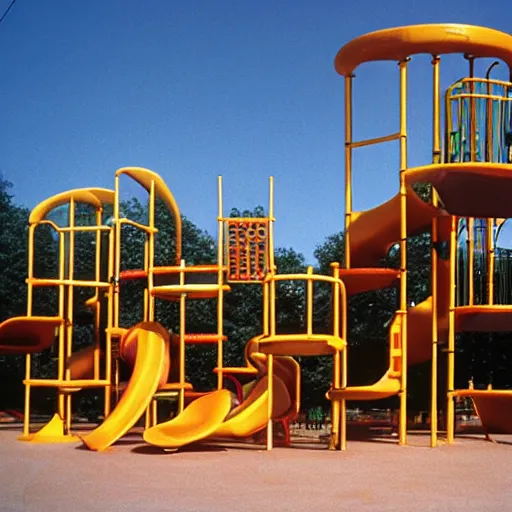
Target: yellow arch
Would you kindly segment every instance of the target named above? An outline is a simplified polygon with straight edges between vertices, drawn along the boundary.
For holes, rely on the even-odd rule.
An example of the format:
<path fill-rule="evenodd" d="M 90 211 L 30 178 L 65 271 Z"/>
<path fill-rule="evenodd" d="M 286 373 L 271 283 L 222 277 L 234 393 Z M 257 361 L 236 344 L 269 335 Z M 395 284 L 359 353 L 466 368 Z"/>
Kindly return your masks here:
<path fill-rule="evenodd" d="M 385 60 L 401 61 L 411 55 L 422 53 L 437 55 L 455 53 L 469 54 L 475 57 L 489 57 L 502 59 L 508 66 L 512 68 L 512 35 L 493 29 L 477 26 L 458 24 L 422 24 L 381 30 L 363 35 L 349 42 L 340 49 L 335 59 L 335 68 L 338 73 L 344 76 L 350 76 L 359 65 L 365 62 Z"/>
<path fill-rule="evenodd" d="M 124 174 L 130 177 L 138 183 L 150 193 L 152 181 L 154 184 L 155 194 L 162 199 L 163 199 L 174 218 L 176 227 L 176 258 L 178 262 L 181 258 L 182 226 L 180 210 L 173 195 L 162 178 L 156 173 L 148 169 L 139 167 L 126 167 L 116 170 L 116 177 Z"/>
<path fill-rule="evenodd" d="M 32 211 L 29 218 L 29 224 L 35 224 L 43 220 L 49 212 L 73 199 L 77 203 L 83 203 L 91 205 L 97 209 L 101 208 L 104 204 L 113 204 L 115 195 L 113 190 L 100 188 L 83 188 L 71 190 L 57 194 L 39 203 Z"/>

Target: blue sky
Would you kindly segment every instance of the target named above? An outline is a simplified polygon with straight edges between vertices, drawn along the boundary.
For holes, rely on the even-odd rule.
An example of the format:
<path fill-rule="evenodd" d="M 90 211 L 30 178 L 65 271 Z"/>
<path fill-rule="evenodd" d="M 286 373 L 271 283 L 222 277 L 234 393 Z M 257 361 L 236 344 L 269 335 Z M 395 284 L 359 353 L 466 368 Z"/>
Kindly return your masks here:
<path fill-rule="evenodd" d="M 69 0 L 18 0 L 0 27 L 0 172 L 14 184 L 15 202 L 31 207 L 52 194 L 72 188 L 94 186 L 112 188 L 115 169 L 130 165 L 148 167 L 164 177 L 185 216 L 215 236 L 217 207 L 216 176 L 223 175 L 225 214 L 231 207 L 246 208 L 267 204 L 269 175 L 275 176 L 276 245 L 298 249 L 312 263 L 314 247 L 343 227 L 343 79 L 334 71 L 333 60 L 339 48 L 353 38 L 373 30 L 408 24 L 440 22 L 457 22 L 488 26 L 505 31 L 509 30 L 508 2 L 472 0 L 461 2 L 400 0 L 320 1 L 257 1 L 93 0 L 80 2 Z M 354 94 L 355 138 L 365 138 L 397 131 L 397 67 L 394 63 L 364 64 L 357 73 Z M 397 145 L 389 144 L 358 151 L 354 159 L 355 209 L 365 209 L 378 204 L 397 192 Z M 422 55 L 412 60 L 410 78 L 411 101 L 409 124 L 411 165 L 427 164 L 430 158 L 430 57 Z M 444 87 L 467 73 L 464 60 L 448 57 L 442 70 Z M 5 11 L 11 0 L 0 0 L 0 12 Z M 493 74 L 504 79 L 503 64 Z M 127 186 L 127 197 L 138 191 Z M 476 69 L 482 76 L 486 65 Z"/>

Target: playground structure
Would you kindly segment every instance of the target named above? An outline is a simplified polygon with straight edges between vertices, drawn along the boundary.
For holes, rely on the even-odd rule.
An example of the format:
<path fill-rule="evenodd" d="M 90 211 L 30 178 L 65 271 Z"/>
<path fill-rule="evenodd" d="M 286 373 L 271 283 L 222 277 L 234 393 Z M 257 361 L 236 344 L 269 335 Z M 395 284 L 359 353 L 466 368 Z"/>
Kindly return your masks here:
<path fill-rule="evenodd" d="M 343 266 L 332 262 L 332 275 L 316 275 L 311 267 L 305 274 L 279 274 L 274 261 L 273 214 L 274 190 L 271 178 L 267 218 L 226 218 L 223 214 L 221 177 L 218 181 L 218 247 L 216 264 L 187 265 L 182 256 L 181 210 L 161 176 L 144 168 L 122 168 L 116 172 L 114 190 L 92 188 L 72 190 L 49 198 L 34 209 L 29 217 L 29 247 L 27 315 L 0 324 L 0 353 L 26 354 L 24 440 L 46 442 L 77 441 L 71 430 L 72 395 L 83 388 L 103 388 L 105 421 L 81 440 L 91 450 L 104 450 L 123 436 L 146 413 L 144 441 L 168 450 L 195 442 L 220 438 L 245 438 L 267 428 L 267 450 L 273 447 L 273 423 L 282 422 L 289 442 L 286 426 L 300 410 L 300 368 L 293 356 L 323 355 L 333 358 L 332 389 L 325 390 L 332 405 L 330 448 L 346 450 L 346 401 L 375 400 L 399 395 L 399 445 L 407 442 L 407 367 L 431 360 L 431 447 L 438 444 L 438 393 L 440 345 L 447 358 L 446 395 L 447 442 L 454 442 L 456 397 L 471 397 L 487 431 L 512 432 L 512 390 L 455 388 L 455 342 L 457 333 L 512 331 L 512 301 L 507 287 L 498 285 L 507 273 L 498 240 L 509 216 L 512 129 L 512 82 L 475 77 L 475 61 L 480 58 L 499 58 L 510 68 L 512 61 L 512 36 L 484 27 L 445 24 L 395 28 L 364 35 L 341 47 L 334 64 L 345 84 L 345 259 Z M 347 297 L 389 287 L 396 287 L 398 307 L 389 327 L 389 368 L 378 382 L 365 386 L 348 386 L 347 370 L 350 360 L 350 342 L 347 332 Z M 394 134 L 367 140 L 352 140 L 354 71 L 361 63 L 382 60 L 399 62 L 399 130 Z M 352 209 L 352 156 L 354 149 L 395 141 L 399 143 L 399 189 L 396 196 L 379 206 L 359 213 Z M 432 164 L 408 168 L 407 81 L 409 57 L 423 52 L 432 55 Z M 233 286 L 250 283 L 263 288 L 262 333 L 245 344 L 245 367 L 224 367 L 223 344 L 229 342 L 224 332 L 224 296 Z M 407 284 L 407 245 L 409 236 L 430 232 L 432 243 L 431 297 L 409 308 Z M 216 389 L 198 393 L 186 379 L 185 347 L 189 343 L 212 343 L 217 348 Z M 280 334 L 276 311 L 279 282 L 305 282 L 306 314 L 304 329 L 293 333 Z M 34 275 L 34 233 L 41 224 L 52 227 L 58 239 L 58 277 L 42 279 Z M 76 288 L 93 289 L 93 295 L 85 301 L 92 312 L 94 329 L 93 344 L 80 352 L 73 352 L 74 301 Z M 30 394 L 34 387 L 56 388 L 58 398 L 56 415 L 40 432 L 30 433 Z M 121 178 L 135 180 L 148 194 L 148 223 L 123 217 L 120 205 Z M 173 221 L 175 246 L 170 265 L 155 265 L 155 246 L 158 233 L 156 214 L 159 199 L 166 207 Z M 217 302 L 216 329 L 213 333 L 188 333 L 186 314 L 187 300 L 211 300 Z M 120 300 L 123 284 L 131 279 L 144 283 L 143 316 L 136 325 L 121 326 Z M 463 54 L 469 64 L 469 76 L 458 81 L 445 91 L 444 130 L 440 71 L 442 54 Z M 75 276 L 75 234 L 91 233 L 95 238 L 91 281 Z M 134 229 L 145 234 L 143 268 L 123 268 L 122 250 L 125 229 Z M 56 332 L 58 351 L 57 377 L 53 379 L 32 378 L 31 355 L 53 345 Z M 314 331 L 315 284 L 322 283 L 330 288 L 331 312 L 328 334 Z M 56 288 L 58 308 L 54 317 L 33 315 L 34 290 L 41 286 Z M 155 320 L 158 299 L 175 302 L 179 310 L 179 331 L 176 335 Z M 168 422 L 157 423 L 158 400 L 176 395 L 178 416 Z M 132 366 L 131 378 L 121 397 L 119 390 L 119 357 Z M 400 250 L 400 268 L 381 267 L 381 261 L 396 242 Z M 62 226 L 51 220 L 51 213 L 66 205 L 69 220 Z M 93 221 L 85 224 L 77 219 L 77 205 L 93 210 Z M 414 188 L 419 182 L 431 185 L 430 201 L 422 199 Z M 238 406 L 232 407 L 233 395 L 224 389 L 227 378 L 237 384 Z M 254 381 L 244 393 L 238 381 L 244 377 Z"/>
<path fill-rule="evenodd" d="M 509 217 L 508 199 L 512 183 L 508 175 L 512 168 L 510 157 L 510 83 L 491 79 L 474 77 L 474 69 L 476 58 L 500 58 L 509 68 L 512 61 L 512 36 L 491 29 L 462 25 L 445 24 L 415 26 L 384 30 L 362 36 L 345 45 L 337 54 L 334 66 L 345 82 L 345 232 L 346 236 L 345 267 L 339 272 L 350 294 L 398 285 L 399 306 L 390 328 L 389 343 L 390 364 L 388 372 L 374 385 L 333 389 L 327 395 L 332 400 L 371 400 L 399 394 L 400 400 L 399 443 L 406 444 L 407 407 L 407 366 L 432 359 L 431 392 L 431 446 L 437 446 L 437 397 L 439 344 L 447 354 L 447 442 L 454 442 L 455 397 L 472 396 L 478 412 L 485 410 L 495 423 L 510 431 L 512 390 L 454 389 L 456 333 L 475 331 L 509 331 L 512 311 L 510 294 L 500 305 L 495 304 L 493 292 L 495 239 L 488 235 L 484 245 L 488 261 L 486 289 L 477 304 L 474 294 L 474 218 L 485 218 L 489 227 Z M 399 63 L 399 130 L 392 135 L 354 142 L 352 136 L 352 92 L 355 70 L 363 62 L 393 60 Z M 363 212 L 352 212 L 352 154 L 354 149 L 393 141 L 399 142 L 399 193 L 385 204 Z M 412 55 L 421 53 L 432 54 L 432 164 L 410 169 L 407 162 L 408 146 L 407 121 L 407 81 L 408 63 Z M 407 238 L 429 230 L 432 242 L 431 298 L 409 309 L 407 289 Z M 445 92 L 444 148 L 442 148 L 442 101 L 440 75 L 441 54 L 463 54 L 469 64 L 469 76 L 458 81 Z M 466 222 L 468 227 L 468 267 L 457 266 L 457 235 L 459 222 Z M 379 268 L 379 263 L 397 241 L 400 249 L 400 264 L 398 269 Z M 457 301 L 456 292 L 459 271 L 467 274 L 468 292 L 465 299 Z M 431 185 L 431 198 L 428 204 L 418 197 L 413 187 L 417 182 Z M 485 428 L 488 421 L 481 415 Z"/>

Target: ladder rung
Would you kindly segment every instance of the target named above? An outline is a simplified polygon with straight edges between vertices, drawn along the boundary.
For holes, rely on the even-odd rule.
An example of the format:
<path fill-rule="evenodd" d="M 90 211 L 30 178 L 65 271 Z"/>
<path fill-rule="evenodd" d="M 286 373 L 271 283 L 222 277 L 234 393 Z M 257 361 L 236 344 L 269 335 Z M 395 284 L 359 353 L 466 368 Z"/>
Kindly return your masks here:
<path fill-rule="evenodd" d="M 185 334 L 184 338 L 186 343 L 195 343 L 197 344 L 216 343 L 220 341 L 226 341 L 228 336 L 216 334 L 208 334 L 196 333 L 192 334 L 188 333 L 190 334 Z"/>

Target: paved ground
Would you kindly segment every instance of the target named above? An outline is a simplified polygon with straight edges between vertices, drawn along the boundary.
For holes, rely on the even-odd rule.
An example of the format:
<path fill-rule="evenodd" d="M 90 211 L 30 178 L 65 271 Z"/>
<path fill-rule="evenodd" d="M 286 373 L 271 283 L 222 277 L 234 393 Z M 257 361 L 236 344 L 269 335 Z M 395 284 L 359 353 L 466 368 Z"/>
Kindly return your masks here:
<path fill-rule="evenodd" d="M 105 453 L 95 453 L 82 449 L 79 444 L 37 445 L 17 441 L 19 426 L 0 426 L 0 511 L 7 512 L 171 511 L 176 512 L 231 511 L 347 511 L 450 511 L 465 510 L 506 511 L 512 509 L 512 436 L 500 436 L 498 445 L 483 441 L 482 437 L 458 438 L 455 445 L 427 449 L 428 437 L 423 435 L 409 435 L 410 446 L 400 447 L 393 441 L 364 442 L 354 441 L 348 444 L 348 452 L 329 452 L 321 445 L 298 445 L 294 448 L 277 448 L 270 452 L 263 451 L 261 446 L 201 447 L 171 454 L 144 445 L 140 435 L 132 434 Z"/>

